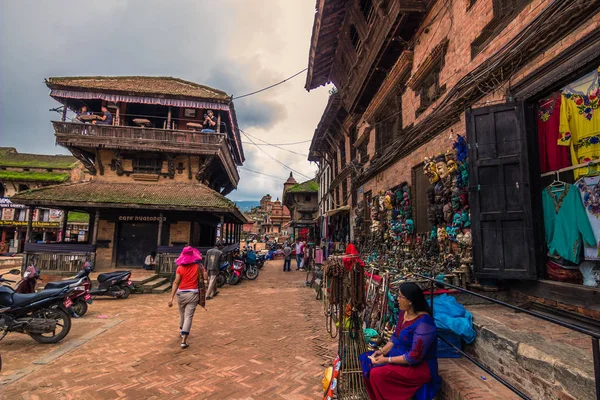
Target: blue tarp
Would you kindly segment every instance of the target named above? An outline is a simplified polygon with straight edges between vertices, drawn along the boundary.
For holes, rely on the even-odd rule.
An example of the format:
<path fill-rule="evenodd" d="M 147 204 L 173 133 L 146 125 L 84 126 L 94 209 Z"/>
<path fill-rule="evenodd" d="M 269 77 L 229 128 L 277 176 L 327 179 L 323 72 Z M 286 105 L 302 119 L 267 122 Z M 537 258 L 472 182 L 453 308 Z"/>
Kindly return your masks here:
<path fill-rule="evenodd" d="M 446 294 L 442 294 L 434 298 L 434 305 L 433 310 L 435 322 L 438 329 L 445 329 L 453 332 L 460 336 L 467 343 L 471 343 L 475 340 L 476 333 L 473 328 L 472 318 L 472 314 L 468 311 L 453 297 Z"/>

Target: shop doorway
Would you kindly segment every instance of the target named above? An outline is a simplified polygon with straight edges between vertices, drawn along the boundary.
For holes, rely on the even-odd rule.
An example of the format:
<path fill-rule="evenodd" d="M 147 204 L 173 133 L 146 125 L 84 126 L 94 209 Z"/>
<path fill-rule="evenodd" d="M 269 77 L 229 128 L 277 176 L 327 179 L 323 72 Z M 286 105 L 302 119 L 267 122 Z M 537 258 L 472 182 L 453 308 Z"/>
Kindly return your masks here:
<path fill-rule="evenodd" d="M 117 267 L 142 267 L 146 256 L 157 249 L 158 224 L 144 223 L 121 223 L 119 227 L 117 254 Z"/>

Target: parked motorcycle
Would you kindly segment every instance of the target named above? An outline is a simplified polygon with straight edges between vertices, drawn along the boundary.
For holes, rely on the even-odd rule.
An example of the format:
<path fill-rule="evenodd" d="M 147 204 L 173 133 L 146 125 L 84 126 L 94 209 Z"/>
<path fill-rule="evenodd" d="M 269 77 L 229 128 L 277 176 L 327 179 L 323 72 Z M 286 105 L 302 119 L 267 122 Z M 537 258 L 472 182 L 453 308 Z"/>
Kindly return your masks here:
<path fill-rule="evenodd" d="M 219 274 L 218 274 L 216 279 L 217 279 L 216 283 L 219 288 L 223 287 L 226 283 L 228 283 L 232 276 L 233 275 L 231 266 L 228 262 L 224 262 L 226 263 L 221 264 Z"/>
<path fill-rule="evenodd" d="M 264 255 L 258 255 L 256 265 L 258 269 L 262 269 L 266 260 L 266 256 Z"/>
<path fill-rule="evenodd" d="M 23 274 L 22 279 L 16 284 L 15 291 L 18 293 L 24 294 L 35 293 L 35 288 L 38 280 L 41 280 L 40 274 L 40 270 L 35 267 L 35 263 L 32 258 L 31 264 L 26 268 Z"/>
<path fill-rule="evenodd" d="M 83 268 L 73 279 L 51 282 L 44 287 L 44 290 L 64 288 L 73 284 L 83 279 L 83 281 L 81 285 L 76 286 L 70 296 L 73 303 L 70 309 L 72 316 L 77 318 L 85 315 L 88 309 L 88 304 L 92 304 L 92 296 L 90 292 L 91 286 L 91 280 L 89 279 L 90 269 Z"/>
<path fill-rule="evenodd" d="M 244 275 L 248 280 L 253 280 L 257 278 L 259 274 L 257 263 L 257 258 L 256 253 L 252 250 L 243 253 L 242 260 L 245 264 Z"/>
<path fill-rule="evenodd" d="M 90 273 L 94 271 L 94 266 L 90 261 L 86 261 L 83 268 L 77 275 L 82 277 L 90 284 L 89 293 L 92 296 L 108 296 L 120 299 L 126 299 L 135 290 L 135 286 L 131 280 L 131 271 L 117 271 L 98 275 L 96 288 L 89 277 Z"/>
<path fill-rule="evenodd" d="M 67 310 L 72 304 L 69 296 L 75 287 L 83 283 L 83 278 L 73 284 L 63 288 L 44 290 L 37 293 L 24 294 L 18 293 L 6 284 L 16 282 L 11 280 L 3 278 L 4 274 L 0 278 L 0 341 L 10 332 L 27 334 L 39 343 L 56 343 L 63 339 L 69 333 L 71 326 L 71 318 Z M 19 274 L 20 270 L 10 270 L 10 274 Z"/>

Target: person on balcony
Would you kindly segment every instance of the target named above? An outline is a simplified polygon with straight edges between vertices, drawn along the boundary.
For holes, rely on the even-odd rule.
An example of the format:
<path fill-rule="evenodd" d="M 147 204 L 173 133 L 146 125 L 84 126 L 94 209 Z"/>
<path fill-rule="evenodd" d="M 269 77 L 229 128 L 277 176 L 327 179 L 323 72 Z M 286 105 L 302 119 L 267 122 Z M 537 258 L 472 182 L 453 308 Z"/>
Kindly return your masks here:
<path fill-rule="evenodd" d="M 437 346 L 437 333 L 436 326 L 429 307 L 421 288 L 414 283 L 409 282 L 400 285 L 398 297 L 399 313 L 397 326 L 389 341 L 384 347 L 377 351 L 364 353 L 360 356 L 360 360 L 367 391 L 370 399 L 375 400 L 391 399 L 398 400 L 430 400 L 434 398 L 440 384 L 438 373 Z"/>
<path fill-rule="evenodd" d="M 85 123 L 90 121 L 85 121 L 81 119 L 81 116 L 86 115 L 92 115 L 92 114 L 88 109 L 87 105 L 83 105 L 80 110 L 75 112 L 76 115 L 74 119 L 73 118 L 73 122 L 84 123 Z"/>
<path fill-rule="evenodd" d="M 206 114 L 204 115 L 203 128 L 200 133 L 215 133 L 216 131 L 217 123 L 217 119 L 212 110 L 208 110 Z"/>
<path fill-rule="evenodd" d="M 98 116 L 97 119 L 92 122 L 93 124 L 100 125 L 112 125 L 113 123 L 113 117 L 112 113 L 109 112 L 107 107 L 102 105 L 101 109 L 102 113 L 102 116 Z"/>

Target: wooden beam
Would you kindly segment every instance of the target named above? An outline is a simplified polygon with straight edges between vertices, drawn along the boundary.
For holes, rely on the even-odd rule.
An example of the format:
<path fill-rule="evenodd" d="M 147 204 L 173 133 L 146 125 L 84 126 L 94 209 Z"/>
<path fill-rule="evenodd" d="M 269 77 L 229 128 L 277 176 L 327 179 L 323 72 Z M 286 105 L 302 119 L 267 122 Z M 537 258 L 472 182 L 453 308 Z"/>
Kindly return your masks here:
<path fill-rule="evenodd" d="M 172 110 L 172 107 L 170 106 L 168 107 L 167 124 L 167 129 L 171 129 Z"/>
<path fill-rule="evenodd" d="M 205 175 L 207 174 L 208 168 L 214 159 L 216 157 L 212 156 L 208 156 L 204 158 L 204 162 L 202 162 L 202 157 L 199 157 L 199 168 L 197 173 L 196 174 L 196 179 L 200 181 L 202 181 L 206 179 Z"/>
<path fill-rule="evenodd" d="M 216 133 L 220 133 L 221 117 L 221 112 L 217 110 L 217 126 Z"/>
<path fill-rule="evenodd" d="M 159 214 L 158 234 L 157 242 L 157 246 L 161 246 L 162 233 L 163 227 L 163 213 L 162 210 Z"/>
<path fill-rule="evenodd" d="M 66 121 L 67 110 L 67 106 L 65 104 L 63 107 L 61 121 L 64 122 Z"/>
<path fill-rule="evenodd" d="M 61 243 L 64 243 L 65 241 L 66 230 L 67 228 L 68 216 L 69 211 L 68 209 L 64 209 L 63 212 L 63 217 L 61 229 L 62 229 L 61 239 Z M 89 241 L 89 236 L 88 239 Z"/>
<path fill-rule="evenodd" d="M 192 155 L 188 154 L 188 179 L 191 180 L 192 178 L 192 171 L 191 156 Z"/>
<path fill-rule="evenodd" d="M 92 239 L 92 244 L 95 245 L 97 244 L 97 240 L 98 230 L 100 215 L 100 211 L 101 210 L 97 209 L 96 210 L 94 218 L 94 223 Z"/>
<path fill-rule="evenodd" d="M 95 151 L 95 165 L 100 175 L 104 175 L 104 169 L 101 158 L 98 148 L 96 148 Z"/>
<path fill-rule="evenodd" d="M 29 243 L 31 239 L 32 225 L 34 207 L 33 206 L 29 206 L 28 211 L 27 226 L 25 239 L 25 243 Z"/>

